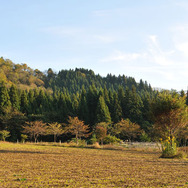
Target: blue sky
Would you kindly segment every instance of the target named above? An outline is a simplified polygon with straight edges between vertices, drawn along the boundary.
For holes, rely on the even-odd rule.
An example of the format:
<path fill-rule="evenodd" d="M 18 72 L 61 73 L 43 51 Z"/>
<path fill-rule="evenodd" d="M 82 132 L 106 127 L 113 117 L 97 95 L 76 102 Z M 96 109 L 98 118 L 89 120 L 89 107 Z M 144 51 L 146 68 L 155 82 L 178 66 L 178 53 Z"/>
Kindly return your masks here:
<path fill-rule="evenodd" d="M 184 0 L 96 0 L 34 0 L 30 1 L 26 0 L 0 0 L 0 21 L 1 25 L 0 34 L 0 56 L 10 59 L 15 63 L 26 63 L 32 68 L 44 71 L 50 68 L 57 72 L 62 69 L 86 68 L 91 69 L 97 74 L 105 76 L 109 73 L 134 77 L 138 83 L 140 79 L 145 80 L 153 86 L 168 89 L 172 88 L 177 90 L 186 89 L 188 85 L 188 1 Z"/>

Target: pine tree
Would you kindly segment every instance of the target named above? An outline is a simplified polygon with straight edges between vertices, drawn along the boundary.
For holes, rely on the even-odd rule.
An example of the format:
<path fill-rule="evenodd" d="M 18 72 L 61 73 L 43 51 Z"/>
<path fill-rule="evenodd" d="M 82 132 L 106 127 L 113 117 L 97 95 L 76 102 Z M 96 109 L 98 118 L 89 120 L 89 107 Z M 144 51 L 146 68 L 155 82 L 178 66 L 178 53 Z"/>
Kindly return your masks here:
<path fill-rule="evenodd" d="M 34 102 L 35 102 L 34 95 L 34 91 L 31 89 L 30 88 L 28 95 L 28 99 L 29 103 L 28 106 L 28 110 L 29 114 L 34 114 L 35 112 L 36 106 Z"/>
<path fill-rule="evenodd" d="M 25 90 L 23 90 L 21 96 L 21 100 L 20 109 L 22 113 L 24 113 L 28 114 L 28 105 L 29 103 L 27 98 L 27 94 Z"/>
<path fill-rule="evenodd" d="M 72 112 L 74 116 L 78 116 L 78 111 L 79 103 L 77 99 L 77 97 L 74 93 L 73 95 L 72 106 Z"/>
<path fill-rule="evenodd" d="M 90 125 L 94 125 L 96 120 L 96 114 L 97 102 L 95 101 L 98 101 L 98 95 L 97 90 L 94 84 L 93 83 L 91 87 L 90 85 L 89 91 L 87 93 L 87 99 L 89 114 L 89 123 Z"/>
<path fill-rule="evenodd" d="M 9 92 L 10 99 L 12 106 L 14 109 L 19 110 L 20 109 L 20 105 L 18 93 L 17 89 L 15 85 L 12 85 Z"/>
<path fill-rule="evenodd" d="M 112 119 L 113 122 L 116 123 L 120 121 L 122 117 L 122 110 L 120 104 L 118 100 L 118 96 L 116 92 L 115 91 L 114 95 L 113 99 L 114 97 L 113 106 L 113 111 L 111 115 Z"/>
<path fill-rule="evenodd" d="M 111 122 L 110 112 L 109 111 L 108 107 L 105 103 L 104 98 L 101 96 L 100 96 L 98 101 L 96 113 L 96 119 L 97 117 L 96 122 L 96 123 L 103 122 Z"/>
<path fill-rule="evenodd" d="M 103 92 L 104 94 L 105 103 L 108 105 L 109 105 L 110 101 L 107 88 L 106 89 L 106 85 L 105 84 Z"/>
<path fill-rule="evenodd" d="M 1 113 L 5 112 L 7 108 L 11 106 L 10 97 L 7 89 L 4 83 L 2 83 L 0 87 L 0 113 Z"/>
<path fill-rule="evenodd" d="M 79 119 L 84 121 L 85 122 L 87 123 L 85 124 L 89 123 L 89 118 L 88 120 L 89 114 L 89 113 L 86 97 L 86 91 L 83 87 L 82 89 L 82 92 L 80 98 L 79 105 L 78 109 Z"/>
<path fill-rule="evenodd" d="M 143 119 L 142 114 L 143 103 L 140 97 L 136 92 L 136 89 L 134 85 L 132 88 L 132 91 L 130 92 L 130 96 L 129 100 L 130 99 L 128 104 L 129 112 L 129 118 L 132 122 L 136 122 L 140 124 L 141 123 Z"/>

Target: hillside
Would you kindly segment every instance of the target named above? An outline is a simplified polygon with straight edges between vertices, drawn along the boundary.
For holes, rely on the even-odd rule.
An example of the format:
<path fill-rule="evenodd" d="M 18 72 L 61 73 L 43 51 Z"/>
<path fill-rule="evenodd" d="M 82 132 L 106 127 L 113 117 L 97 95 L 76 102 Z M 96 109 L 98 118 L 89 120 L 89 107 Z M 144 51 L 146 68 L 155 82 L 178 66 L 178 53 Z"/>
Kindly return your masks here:
<path fill-rule="evenodd" d="M 87 91 L 93 83 L 98 90 L 105 87 L 109 89 L 117 91 L 121 85 L 124 90 L 127 86 L 130 90 L 134 86 L 138 92 L 142 90 L 151 92 L 152 90 L 151 86 L 141 80 L 137 84 L 134 78 L 123 75 L 117 77 L 111 74 L 109 74 L 105 77 L 100 76 L 95 74 L 92 70 L 83 69 L 83 68 L 72 70 L 62 70 L 57 73 L 55 73 L 50 67 L 45 73 L 37 69 L 34 70 L 25 64 L 16 64 L 12 62 L 12 61 L 8 59 L 3 59 L 1 56 L 0 61 L 0 82 L 4 81 L 9 87 L 11 84 L 15 84 L 18 88 L 23 89 L 29 89 L 40 88 L 51 89 L 55 90 L 56 89 L 61 90 L 65 89 L 72 93 L 80 92 L 83 86 Z"/>

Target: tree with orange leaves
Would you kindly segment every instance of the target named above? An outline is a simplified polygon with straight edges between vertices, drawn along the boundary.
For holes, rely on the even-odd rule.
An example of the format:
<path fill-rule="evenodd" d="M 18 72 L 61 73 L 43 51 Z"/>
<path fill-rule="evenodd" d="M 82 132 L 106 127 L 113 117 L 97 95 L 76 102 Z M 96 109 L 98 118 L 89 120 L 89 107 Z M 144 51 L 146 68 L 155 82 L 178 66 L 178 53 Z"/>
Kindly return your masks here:
<path fill-rule="evenodd" d="M 35 142 L 36 143 L 39 136 L 41 135 L 45 135 L 47 131 L 47 129 L 46 124 L 41 121 L 34 121 L 32 122 L 26 122 L 26 124 L 27 125 L 23 126 L 24 131 L 23 129 L 23 133 L 25 133 L 29 134 L 31 138 L 34 138 Z"/>
<path fill-rule="evenodd" d="M 76 136 L 76 142 L 78 145 L 78 139 L 81 139 L 81 137 L 88 137 L 90 135 L 89 130 L 89 126 L 84 124 L 85 123 L 77 118 L 79 117 L 70 117 L 69 115 L 68 119 L 68 123 L 66 129 L 65 127 L 66 132 L 72 133 L 71 134 Z"/>

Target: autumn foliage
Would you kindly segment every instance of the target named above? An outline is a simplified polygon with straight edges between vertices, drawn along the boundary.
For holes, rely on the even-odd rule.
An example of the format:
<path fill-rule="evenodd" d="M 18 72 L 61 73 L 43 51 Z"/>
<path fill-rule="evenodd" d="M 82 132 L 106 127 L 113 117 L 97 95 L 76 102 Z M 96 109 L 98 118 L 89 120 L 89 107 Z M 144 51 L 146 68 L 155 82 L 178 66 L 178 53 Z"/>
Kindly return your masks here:
<path fill-rule="evenodd" d="M 68 124 L 66 128 L 65 127 L 65 131 L 71 133 L 71 134 L 76 136 L 76 141 L 78 145 L 78 139 L 81 139 L 83 137 L 88 137 L 90 135 L 89 130 L 89 126 L 84 124 L 85 123 L 77 118 L 79 117 L 71 117 L 69 116 L 68 120 Z"/>

